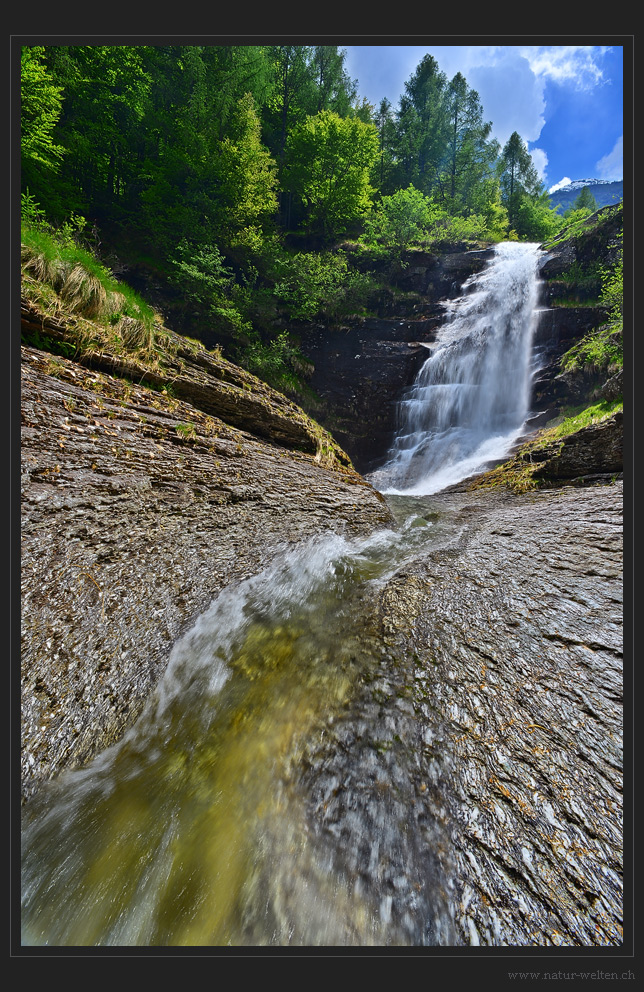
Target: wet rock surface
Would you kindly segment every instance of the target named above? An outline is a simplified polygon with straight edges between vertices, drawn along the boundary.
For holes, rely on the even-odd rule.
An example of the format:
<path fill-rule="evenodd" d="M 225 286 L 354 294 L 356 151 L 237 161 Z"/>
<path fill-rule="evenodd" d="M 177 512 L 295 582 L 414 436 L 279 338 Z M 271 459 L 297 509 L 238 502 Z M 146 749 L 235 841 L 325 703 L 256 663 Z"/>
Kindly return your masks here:
<path fill-rule="evenodd" d="M 25 799 L 61 768 L 78 766 L 121 736 L 134 721 L 164 669 L 171 645 L 223 587 L 259 571 L 281 549 L 328 529 L 362 534 L 391 520 L 384 499 L 353 471 L 325 468 L 314 455 L 288 450 L 230 425 L 188 403 L 33 348 L 24 348 L 22 366 L 21 560 L 22 564 L 22 792 Z"/>
<path fill-rule="evenodd" d="M 367 605 L 375 660 L 351 705 L 308 756 L 309 830 L 359 891 L 380 893 L 378 911 L 389 919 L 386 942 L 394 944 L 586 946 L 622 943 L 622 485 L 618 483 L 579 490 L 567 488 L 520 497 L 460 491 L 428 497 L 428 518 L 452 517 L 454 539 L 404 566 Z"/>

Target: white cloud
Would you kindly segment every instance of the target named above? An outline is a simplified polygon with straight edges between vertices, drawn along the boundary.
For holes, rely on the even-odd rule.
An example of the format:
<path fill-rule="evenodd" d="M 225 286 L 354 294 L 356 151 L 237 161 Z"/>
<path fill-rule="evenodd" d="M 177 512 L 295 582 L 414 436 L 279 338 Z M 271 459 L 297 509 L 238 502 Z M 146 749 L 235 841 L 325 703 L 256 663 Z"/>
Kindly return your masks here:
<path fill-rule="evenodd" d="M 438 46 L 431 49 L 443 70 L 451 77 L 458 71 L 462 72 L 471 86 L 478 91 L 486 119 L 493 121 L 495 137 L 504 144 L 515 129 L 526 141 L 533 142 L 538 139 L 546 120 L 545 85 L 549 81 L 587 91 L 606 82 L 601 65 L 602 58 L 610 49 L 603 46 L 581 46 L 567 45 L 545 46 L 501 46 Z"/>
<path fill-rule="evenodd" d="M 516 49 L 508 48 L 490 64 L 473 66 L 468 72 L 467 78 L 470 85 L 478 92 L 484 111 L 485 119 L 493 122 L 494 136 L 504 145 L 515 130 L 526 141 L 537 141 L 545 122 L 544 81 L 535 75 L 528 62 Z"/>
<path fill-rule="evenodd" d="M 533 163 L 541 180 L 545 182 L 548 163 L 548 158 L 547 154 L 543 149 L 537 148 L 530 149 L 530 155 Z"/>
<path fill-rule="evenodd" d="M 492 122 L 493 135 L 503 146 L 515 130 L 530 146 L 539 143 L 545 123 L 555 108 L 546 106 L 545 92 L 550 82 L 564 90 L 589 91 L 594 87 L 608 85 L 603 69 L 604 56 L 612 49 L 602 46 L 568 45 L 539 46 L 487 45 L 476 46 L 437 45 L 430 48 L 418 46 L 386 46 L 374 48 L 350 47 L 350 74 L 358 76 L 368 99 L 375 103 L 387 93 L 395 108 L 406 81 L 426 53 L 433 55 L 444 73 L 451 79 L 458 71 L 464 75 L 470 87 L 478 92 L 485 120 Z M 621 173 L 621 144 L 597 164 L 597 177 L 613 178 L 616 169 Z M 545 183 L 548 163 L 545 151 L 534 147 L 530 153 L 541 178 Z"/>
<path fill-rule="evenodd" d="M 620 136 L 611 152 L 598 161 L 596 166 L 599 178 L 610 180 L 623 180 L 623 136 Z"/>
<path fill-rule="evenodd" d="M 526 46 L 519 49 L 521 53 L 528 61 L 533 72 L 540 77 L 546 77 L 560 84 L 570 83 L 577 89 L 590 89 L 606 81 L 598 60 L 610 49 L 600 46 L 563 46 Z"/>
<path fill-rule="evenodd" d="M 569 177 L 565 177 L 547 190 L 551 194 L 564 187 L 570 184 L 573 181 Z"/>

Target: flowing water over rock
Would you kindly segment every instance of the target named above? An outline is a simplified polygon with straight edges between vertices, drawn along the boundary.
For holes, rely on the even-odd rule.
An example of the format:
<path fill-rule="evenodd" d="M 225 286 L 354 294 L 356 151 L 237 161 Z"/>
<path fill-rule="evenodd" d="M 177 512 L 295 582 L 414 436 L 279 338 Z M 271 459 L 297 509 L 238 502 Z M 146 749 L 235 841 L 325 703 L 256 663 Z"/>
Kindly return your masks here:
<path fill-rule="evenodd" d="M 425 497 L 390 497 L 401 528 L 350 540 L 335 535 L 286 554 L 267 570 L 223 592 L 173 651 L 165 678 L 133 730 L 85 769 L 63 773 L 25 806 L 23 834 L 23 941 L 25 945 L 286 946 L 620 945 L 621 938 L 621 484 L 513 498 L 465 491 Z"/>
<path fill-rule="evenodd" d="M 440 527 L 415 514 L 400 531 L 382 531 L 368 539 L 327 538 L 285 556 L 268 570 L 222 593 L 173 651 L 165 677 L 134 729 L 86 769 L 65 774 L 30 801 L 23 819 L 23 939 L 26 944 L 148 944 L 152 945 L 449 943 L 451 930 L 435 843 L 420 849 L 417 836 L 398 837 L 398 824 L 406 818 L 413 790 L 406 771 L 379 768 L 379 748 L 385 748 L 390 726 L 373 718 L 365 755 L 353 755 L 351 772 L 363 797 L 343 824 L 352 844 L 330 846 L 328 831 L 319 836 L 307 821 L 306 754 L 318 750 L 331 726 L 347 712 L 359 686 L 378 679 L 382 648 L 371 614 L 361 602 L 415 547 L 447 540 L 455 525 L 447 518 Z M 341 784 L 333 773 L 316 777 L 315 795 L 325 807 Z M 404 912 L 399 900 L 401 886 L 407 887 Z"/>
<path fill-rule="evenodd" d="M 400 428 L 386 464 L 368 477 L 381 492 L 434 493 L 473 474 L 494 460 L 502 458 L 519 435 L 529 411 L 533 335 L 537 316 L 538 289 L 537 266 L 539 252 L 538 245 L 508 242 L 497 245 L 494 257 L 484 271 L 465 282 L 463 296 L 451 302 L 449 315 L 413 387 L 401 401 L 399 409 Z"/>
<path fill-rule="evenodd" d="M 263 572 L 228 585 L 172 651 L 165 674 L 133 728 L 84 769 L 64 772 L 34 795 L 22 811 L 22 941 L 28 946 L 296 946 L 617 945 L 621 943 L 621 484 L 516 496 L 441 488 L 503 452 L 521 430 L 529 402 L 532 322 L 536 303 L 535 246 L 501 245 L 496 260 L 455 305 L 453 318 L 406 406 L 409 427 L 377 484 L 408 491 L 387 496 L 398 525 L 363 537 L 330 535 L 282 552 Z"/>

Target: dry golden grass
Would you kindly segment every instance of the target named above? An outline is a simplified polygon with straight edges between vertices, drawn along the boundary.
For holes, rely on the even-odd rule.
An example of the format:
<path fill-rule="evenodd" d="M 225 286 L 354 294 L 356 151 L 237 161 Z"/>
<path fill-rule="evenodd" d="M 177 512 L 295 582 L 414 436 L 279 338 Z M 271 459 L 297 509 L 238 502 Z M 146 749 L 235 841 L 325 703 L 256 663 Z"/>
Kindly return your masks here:
<path fill-rule="evenodd" d="M 73 312 L 78 312 L 89 318 L 93 318 L 108 315 L 111 307 L 108 293 L 98 277 L 89 272 L 80 264 L 76 264 L 60 273 L 59 278 L 60 285 L 56 287 L 61 297 L 68 305 Z"/>

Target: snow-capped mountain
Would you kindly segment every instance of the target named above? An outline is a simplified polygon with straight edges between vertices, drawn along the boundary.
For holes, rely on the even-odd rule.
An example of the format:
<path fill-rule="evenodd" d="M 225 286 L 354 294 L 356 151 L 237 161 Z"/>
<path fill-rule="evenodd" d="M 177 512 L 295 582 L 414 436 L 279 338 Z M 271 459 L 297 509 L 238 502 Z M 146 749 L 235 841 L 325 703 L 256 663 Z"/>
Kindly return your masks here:
<path fill-rule="evenodd" d="M 550 206 L 559 213 L 563 213 L 572 206 L 583 188 L 589 187 L 598 207 L 609 205 L 619 202 L 623 197 L 623 181 L 613 181 L 597 179 L 580 179 L 572 181 L 549 195 Z"/>

